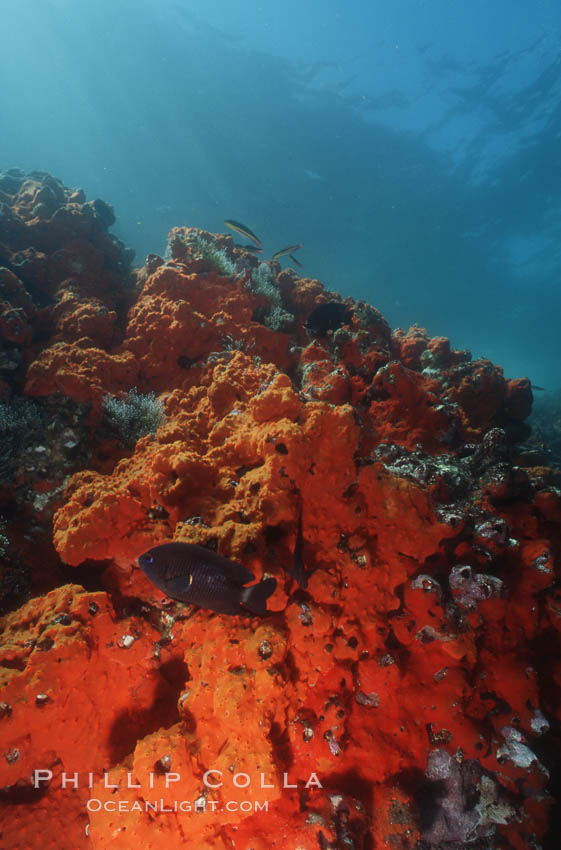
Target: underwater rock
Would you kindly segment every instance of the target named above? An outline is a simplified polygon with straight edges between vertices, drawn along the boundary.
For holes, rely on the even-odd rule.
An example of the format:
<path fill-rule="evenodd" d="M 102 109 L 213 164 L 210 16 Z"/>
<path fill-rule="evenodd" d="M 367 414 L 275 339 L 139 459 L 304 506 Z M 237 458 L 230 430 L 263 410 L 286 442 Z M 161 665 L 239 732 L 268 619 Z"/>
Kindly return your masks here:
<path fill-rule="evenodd" d="M 136 385 L 138 378 L 138 363 L 130 352 L 110 354 L 99 348 L 90 346 L 87 339 L 74 344 L 59 342 L 41 352 L 28 368 L 25 389 L 27 395 L 38 397 L 60 394 L 80 403 L 89 403 L 92 407 L 92 414 L 97 414 L 101 406 L 103 396 L 108 393 L 115 394 L 122 390 L 128 390 Z"/>
<path fill-rule="evenodd" d="M 254 313 L 263 302 L 263 298 L 256 295 L 240 280 L 231 281 L 213 271 L 205 273 L 188 273 L 187 268 L 179 269 L 169 265 L 163 265 L 147 278 L 136 303 L 130 310 L 124 347 L 134 355 L 140 367 L 141 379 L 157 391 L 179 388 L 187 389 L 199 382 L 201 367 L 210 356 L 230 351 L 249 351 L 251 355 L 287 368 L 289 362 L 288 347 L 290 338 L 285 334 L 276 332 L 253 320 Z"/>
<path fill-rule="evenodd" d="M 430 338 L 425 330 L 417 326 L 413 326 L 406 333 L 401 329 L 397 329 L 392 335 L 392 357 L 401 362 L 410 369 L 421 370 L 421 356 L 428 347 Z"/>
<path fill-rule="evenodd" d="M 345 299 L 352 316 L 312 337 L 305 321 L 318 306 L 344 302 L 320 284 L 236 249 L 230 237 L 182 227 L 170 232 L 170 259 L 151 258 L 131 286 L 123 252 L 106 242 L 112 211 L 44 175 L 0 174 L 10 246 L 0 245 L 0 298 L 31 327 L 32 338 L 2 339 L 10 416 L 28 420 L 31 449 L 53 460 L 34 469 L 17 454 L 2 502 L 20 517 L 9 526 L 17 545 L 29 517 L 41 517 L 49 545 L 42 590 L 54 589 L 4 617 L 0 659 L 3 810 L 0 819 L 5 846 L 56 847 L 64 821 L 72 848 L 189 847 L 198 850 L 365 847 L 433 850 L 468 845 L 529 850 L 544 839 L 550 805 L 547 770 L 556 771 L 561 703 L 561 600 L 558 592 L 561 498 L 552 480 L 513 463 L 513 423 L 524 423 L 532 397 L 528 380 L 506 381 L 499 366 L 452 349 L 447 337 L 432 338 L 421 328 L 393 332 L 375 307 Z M 262 619 L 227 617 L 165 599 L 135 563 L 142 552 L 170 540 L 198 544 L 243 564 L 259 580 L 273 576 L 278 583 Z M 103 420 L 104 396 L 119 398 L 135 387 L 138 394 L 158 393 L 165 415 L 149 433 L 119 448 Z M 63 440 L 34 436 L 31 403 Z M 46 536 L 20 549 L 24 564 L 48 551 Z M 309 581 L 303 589 L 292 578 L 295 548 Z M 52 773 L 42 789 L 29 784 L 34 768 Z M 77 771 L 81 780 L 74 794 L 62 781 Z M 106 246 L 110 275 L 98 264 Z M 146 810 L 146 801 L 162 801 L 163 810 Z M 95 591 L 65 583 L 71 575 Z"/>
<path fill-rule="evenodd" d="M 368 412 L 368 420 L 380 443 L 392 441 L 412 450 L 419 444 L 426 449 L 437 453 L 454 444 L 456 437 L 457 415 L 453 409 L 439 398 L 439 385 L 434 381 L 394 361 L 376 371 L 367 397 L 371 402 Z"/>
<path fill-rule="evenodd" d="M 67 585 L 36 599 L 3 620 L 3 639 L 0 654 L 0 688 L 11 709 L 0 718 L 2 747 L 0 772 L 3 800 L 0 828 L 4 847 L 61 847 L 55 833 L 63 820 L 78 848 L 84 843 L 87 820 L 85 806 L 89 796 L 88 773 L 98 774 L 133 750 L 135 739 L 176 721 L 178 688 L 186 675 L 179 649 L 168 642 L 157 659 L 153 646 L 160 636 L 156 626 L 148 621 L 147 610 L 132 616 L 114 608 L 105 592 L 89 593 L 76 585 Z M 70 777 L 80 774 L 73 793 L 61 790 L 61 771 Z M 125 653 L 119 647 L 119 638 L 126 630 L 135 635 L 134 645 Z M 53 773 L 52 780 L 34 784 L 35 770 Z M 40 835 L 30 821 L 40 813 L 44 819 Z M 5 758 L 9 752 L 18 754 L 17 758 Z"/>
<path fill-rule="evenodd" d="M 86 202 L 83 191 L 71 191 L 50 175 L 39 172 L 26 174 L 15 168 L 0 175 L 0 185 L 8 187 L 2 191 L 3 207 L 8 218 L 0 236 L 0 300 L 0 341 L 24 350 L 27 362 L 33 361 L 48 342 L 85 343 L 107 349 L 119 341 L 118 320 L 123 320 L 131 299 L 130 252 L 107 229 L 115 220 L 111 208 L 103 201 Z M 22 368 L 7 371 L 2 375 L 14 390 L 21 391 Z"/>

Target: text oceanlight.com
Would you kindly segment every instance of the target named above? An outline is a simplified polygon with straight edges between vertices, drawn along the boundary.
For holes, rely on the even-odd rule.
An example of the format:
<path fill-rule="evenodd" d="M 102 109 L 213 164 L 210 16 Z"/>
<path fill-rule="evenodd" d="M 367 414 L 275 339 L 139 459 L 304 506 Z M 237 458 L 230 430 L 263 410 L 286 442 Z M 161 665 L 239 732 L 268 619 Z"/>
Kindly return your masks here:
<path fill-rule="evenodd" d="M 150 800 L 109 800 L 103 801 L 97 798 L 93 798 L 87 801 L 86 807 L 89 812 L 97 812 L 101 810 L 108 812 L 128 813 L 135 812 L 173 813 L 181 812 L 185 813 L 226 812 L 240 812 L 245 813 L 268 812 L 268 801 L 249 800 L 220 802 L 215 800 L 208 800 L 201 798 L 195 801 L 184 800 L 178 801 Z"/>

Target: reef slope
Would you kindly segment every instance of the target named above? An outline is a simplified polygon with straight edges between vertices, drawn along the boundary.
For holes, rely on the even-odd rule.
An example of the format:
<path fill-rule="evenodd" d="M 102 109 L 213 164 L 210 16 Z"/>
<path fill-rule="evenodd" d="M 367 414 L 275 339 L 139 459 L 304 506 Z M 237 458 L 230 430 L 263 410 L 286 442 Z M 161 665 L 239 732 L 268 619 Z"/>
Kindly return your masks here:
<path fill-rule="evenodd" d="M 501 369 L 415 327 L 393 332 L 375 307 L 327 291 L 322 284 L 238 250 L 230 237 L 178 226 L 170 234 L 168 260 L 152 255 L 133 272 L 125 248 L 108 234 L 112 210 L 46 175 L 0 174 L 0 314 L 2 415 L 11 448 L 1 488 L 3 621 L 0 656 L 1 846 L 8 848 L 191 848 L 195 850 L 329 848 L 412 850 L 530 850 L 545 839 L 552 800 L 547 784 L 559 753 L 561 601 L 558 588 L 561 505 L 558 476 L 548 467 L 525 466 L 519 444 L 527 437 L 532 395 L 528 379 L 506 380 Z M 170 540 L 201 544 L 242 562 L 259 577 L 274 574 L 278 585 L 265 618 L 226 617 L 165 600 L 134 563 L 147 547 Z M 107 399 L 124 400 L 133 388 L 164 412 L 159 424 L 140 437 L 129 419 L 109 421 Z M 314 312 L 322 303 L 343 319 L 324 329 Z M 38 768 L 51 776 L 37 789 L 30 779 Z M 303 565 L 308 585 L 298 586 L 292 573 Z"/>

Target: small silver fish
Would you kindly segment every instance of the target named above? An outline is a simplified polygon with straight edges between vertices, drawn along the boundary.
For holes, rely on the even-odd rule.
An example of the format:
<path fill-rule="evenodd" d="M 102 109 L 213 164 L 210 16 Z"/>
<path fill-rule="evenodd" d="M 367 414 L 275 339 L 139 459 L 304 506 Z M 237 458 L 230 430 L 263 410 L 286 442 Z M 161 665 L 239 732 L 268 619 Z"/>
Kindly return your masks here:
<path fill-rule="evenodd" d="M 272 260 L 276 260 L 282 256 L 293 253 L 293 252 L 302 248 L 302 244 L 298 243 L 299 244 L 289 246 L 278 251 L 272 256 Z"/>
<path fill-rule="evenodd" d="M 262 244 L 258 237 L 253 232 L 250 228 L 235 220 L 224 220 L 224 224 L 230 229 L 240 234 L 254 243 L 258 248 L 262 249 Z"/>
<path fill-rule="evenodd" d="M 234 248 L 247 252 L 254 254 L 263 253 L 263 249 L 258 247 L 255 245 L 246 244 L 234 243 Z"/>

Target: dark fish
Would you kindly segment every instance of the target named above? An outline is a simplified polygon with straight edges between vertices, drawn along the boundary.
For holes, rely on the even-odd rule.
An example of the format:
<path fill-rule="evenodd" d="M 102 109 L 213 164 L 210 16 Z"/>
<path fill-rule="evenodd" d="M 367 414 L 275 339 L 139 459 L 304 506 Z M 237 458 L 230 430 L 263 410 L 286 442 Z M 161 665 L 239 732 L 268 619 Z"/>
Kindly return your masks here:
<path fill-rule="evenodd" d="M 303 267 L 305 265 L 299 261 L 291 254 L 290 253 L 289 257 L 292 262 L 297 266 L 299 267 Z"/>
<path fill-rule="evenodd" d="M 305 323 L 307 328 L 321 336 L 325 336 L 329 330 L 337 330 L 341 325 L 350 323 L 353 313 L 346 305 L 340 302 L 332 301 L 318 305 L 308 316 Z"/>
<path fill-rule="evenodd" d="M 275 260 L 285 255 L 290 254 L 298 249 L 302 248 L 302 244 L 298 243 L 298 244 L 290 246 L 280 250 L 273 254 L 272 259 Z"/>
<path fill-rule="evenodd" d="M 156 546 L 139 556 L 138 561 L 140 567 L 154 584 L 169 597 L 223 614 L 242 615 L 249 613 L 260 615 L 267 613 L 266 600 L 276 589 L 276 580 L 272 578 L 265 579 L 250 587 L 243 586 L 254 580 L 254 574 L 242 565 L 195 544 L 173 542 Z"/>
<path fill-rule="evenodd" d="M 234 243 L 234 248 L 247 252 L 254 253 L 263 253 L 263 249 L 258 247 L 254 245 Z"/>
<path fill-rule="evenodd" d="M 258 248 L 262 249 L 262 244 L 258 237 L 246 226 L 241 223 L 234 220 L 224 220 L 224 224 L 229 228 L 255 243 Z"/>

